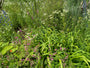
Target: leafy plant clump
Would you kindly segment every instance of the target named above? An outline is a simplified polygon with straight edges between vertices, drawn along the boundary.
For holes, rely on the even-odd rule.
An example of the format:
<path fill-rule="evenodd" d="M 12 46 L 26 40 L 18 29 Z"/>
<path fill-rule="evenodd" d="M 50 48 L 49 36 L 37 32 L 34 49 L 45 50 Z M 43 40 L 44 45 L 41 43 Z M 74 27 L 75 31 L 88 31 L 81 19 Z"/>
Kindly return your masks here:
<path fill-rule="evenodd" d="M 6 0 L 8 1 L 4 1 L 3 10 L 0 11 L 0 67 L 3 68 L 90 68 L 90 39 L 89 34 L 90 36 L 89 26 L 90 28 L 89 19 L 89 9 L 87 13 L 88 15 L 88 17 L 83 17 L 82 13 L 80 12 L 82 11 L 80 6 L 81 0 L 80 1 L 76 0 L 68 1 L 70 0 L 56 0 L 58 1 L 52 0 L 44 0 L 46 1 L 40 0 L 21 0 L 23 1 L 17 0 Z"/>

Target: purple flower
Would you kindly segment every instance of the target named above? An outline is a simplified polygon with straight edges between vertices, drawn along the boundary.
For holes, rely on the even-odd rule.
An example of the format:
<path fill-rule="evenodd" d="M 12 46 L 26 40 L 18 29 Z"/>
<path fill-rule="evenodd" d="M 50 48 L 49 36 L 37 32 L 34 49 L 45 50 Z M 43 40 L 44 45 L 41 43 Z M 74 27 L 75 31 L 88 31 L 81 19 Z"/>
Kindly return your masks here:
<path fill-rule="evenodd" d="M 66 62 L 64 61 L 66 60 L 62 59 L 61 58 L 62 62 Z"/>
<path fill-rule="evenodd" d="M 6 21 L 6 23 L 7 23 L 7 22 Z M 9 23 L 8 24 L 9 26 Z"/>
<path fill-rule="evenodd" d="M 53 61 L 53 58 L 51 58 L 51 61 Z"/>
<path fill-rule="evenodd" d="M 4 14 L 6 15 L 6 12 L 3 10 L 2 9 L 3 13 Z"/>
<path fill-rule="evenodd" d="M 15 41 L 16 44 L 19 42 Z"/>
<path fill-rule="evenodd" d="M 21 28 L 19 31 L 20 32 L 22 32 Z"/>
<path fill-rule="evenodd" d="M 26 61 L 30 61 L 29 57 L 28 59 L 27 57 Z"/>
<path fill-rule="evenodd" d="M 21 61 L 24 61 L 24 59 L 21 59 Z"/>
<path fill-rule="evenodd" d="M 41 55 L 40 58 L 41 60 Z"/>
<path fill-rule="evenodd" d="M 18 41 L 21 42 L 21 40 Z"/>
<path fill-rule="evenodd" d="M 35 47 L 34 52 L 36 52 L 36 48 Z"/>
<path fill-rule="evenodd" d="M 66 50 L 66 48 L 63 49 Z"/>
<path fill-rule="evenodd" d="M 11 25 L 12 27 L 12 24 Z"/>
<path fill-rule="evenodd" d="M 8 18 L 8 16 L 4 15 L 5 18 Z"/>
<path fill-rule="evenodd" d="M 60 50 L 62 50 L 62 47 L 60 47 Z"/>
<path fill-rule="evenodd" d="M 51 56 L 51 54 L 48 55 Z"/>
<path fill-rule="evenodd" d="M 34 48 L 38 48 L 40 46 L 38 45 Z"/>
<path fill-rule="evenodd" d="M 26 52 L 27 50 L 27 46 L 24 46 L 25 50 Z"/>
<path fill-rule="evenodd" d="M 18 37 L 15 37 L 16 40 Z"/>
<path fill-rule="evenodd" d="M 40 55 L 40 53 L 37 54 Z"/>
<path fill-rule="evenodd" d="M 4 64 L 3 62 L 2 64 Z"/>
<path fill-rule="evenodd" d="M 64 68 L 65 68 L 66 63 L 63 64 Z"/>
<path fill-rule="evenodd" d="M 0 22 L 1 24 L 1 20 L 0 18 Z"/>
<path fill-rule="evenodd" d="M 35 57 L 35 55 L 32 55 L 32 57 Z"/>
<path fill-rule="evenodd" d="M 27 43 L 27 45 L 30 45 L 30 43 Z"/>
<path fill-rule="evenodd" d="M 1 15 L 2 20 L 3 18 L 3 16 Z"/>
<path fill-rule="evenodd" d="M 55 53 L 52 54 L 55 55 L 56 55 L 56 51 Z"/>
<path fill-rule="evenodd" d="M 66 56 L 65 59 L 68 59 L 68 56 Z"/>
<path fill-rule="evenodd" d="M 8 66 L 6 67 L 8 68 Z"/>
<path fill-rule="evenodd" d="M 54 50 L 57 51 L 57 49 Z"/>

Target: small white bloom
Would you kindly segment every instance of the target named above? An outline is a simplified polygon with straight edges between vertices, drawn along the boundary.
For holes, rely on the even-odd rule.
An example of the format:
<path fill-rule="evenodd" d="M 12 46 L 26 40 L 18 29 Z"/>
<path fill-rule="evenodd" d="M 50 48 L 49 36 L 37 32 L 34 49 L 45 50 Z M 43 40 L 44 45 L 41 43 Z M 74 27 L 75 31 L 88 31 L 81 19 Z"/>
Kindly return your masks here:
<path fill-rule="evenodd" d="M 27 30 L 27 28 L 24 28 L 24 30 Z"/>
<path fill-rule="evenodd" d="M 28 36 L 30 33 L 27 33 Z"/>
<path fill-rule="evenodd" d="M 53 14 L 57 13 L 57 11 L 56 9 L 53 13 Z"/>
<path fill-rule="evenodd" d="M 21 32 L 17 31 L 18 34 Z"/>
<path fill-rule="evenodd" d="M 41 21 L 42 24 L 45 24 L 45 21 Z"/>
<path fill-rule="evenodd" d="M 67 13 L 68 11 L 69 10 L 63 9 L 63 12 Z"/>
<path fill-rule="evenodd" d="M 53 17 L 50 17 L 51 20 Z"/>
<path fill-rule="evenodd" d="M 90 14 L 90 9 L 89 10 L 88 8 L 87 13 Z"/>
<path fill-rule="evenodd" d="M 61 13 L 61 16 L 65 16 L 64 13 Z"/>
<path fill-rule="evenodd" d="M 52 15 L 49 15 L 49 17 L 52 17 Z"/>
<path fill-rule="evenodd" d="M 45 13 L 42 15 L 46 16 L 48 14 Z"/>

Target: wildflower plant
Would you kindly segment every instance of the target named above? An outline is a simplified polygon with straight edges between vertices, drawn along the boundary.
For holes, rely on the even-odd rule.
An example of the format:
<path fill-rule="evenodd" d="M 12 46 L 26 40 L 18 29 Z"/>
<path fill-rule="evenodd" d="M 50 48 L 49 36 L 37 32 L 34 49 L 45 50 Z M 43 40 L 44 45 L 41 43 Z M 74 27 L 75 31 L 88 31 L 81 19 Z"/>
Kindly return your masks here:
<path fill-rule="evenodd" d="M 84 26 L 83 22 L 85 22 L 82 17 L 83 16 L 75 15 L 78 12 L 75 9 L 77 5 L 78 0 L 71 0 L 73 1 L 65 0 L 25 0 L 19 1 L 21 0 L 6 0 L 4 4 L 4 9 L 7 10 L 7 13 L 3 10 L 0 17 L 0 24 L 1 30 L 0 35 L 0 39 L 3 40 L 3 42 L 0 42 L 0 64 L 1 68 L 89 68 L 90 66 L 90 53 L 89 55 L 90 49 L 90 43 L 86 37 L 85 39 L 83 24 Z M 74 3 L 73 6 L 71 6 L 70 5 L 72 5 L 71 1 L 72 2 Z M 13 25 L 11 27 L 11 20 Z M 69 6 L 70 6 L 69 9 L 67 5 L 67 3 Z M 73 12 L 72 13 L 73 9 L 75 10 L 75 12 Z M 14 40 L 10 41 L 12 37 L 13 39 Z M 6 42 L 5 43 L 4 41 L 8 41 Z M 70 9 L 70 7 L 71 7 L 72 9 Z M 14 27 L 14 31 L 13 29 Z M 75 7 L 73 8 L 72 7 Z M 4 24 L 6 25 L 3 25 Z M 89 32 L 89 29 L 88 30 Z"/>
<path fill-rule="evenodd" d="M 1 41 L 4 41 L 11 40 L 11 37 L 13 33 L 11 33 L 12 31 L 12 25 L 13 27 L 12 23 L 9 18 L 7 14 L 4 10 L 2 10 L 2 14 L 0 16 L 0 28 L 1 26 L 0 31 L 0 35 Z"/>

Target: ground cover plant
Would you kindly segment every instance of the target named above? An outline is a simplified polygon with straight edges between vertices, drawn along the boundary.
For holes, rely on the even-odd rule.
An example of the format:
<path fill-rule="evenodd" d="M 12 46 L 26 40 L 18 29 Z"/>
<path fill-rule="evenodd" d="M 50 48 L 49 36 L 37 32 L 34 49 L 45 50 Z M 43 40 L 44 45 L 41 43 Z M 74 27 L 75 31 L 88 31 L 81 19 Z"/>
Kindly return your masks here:
<path fill-rule="evenodd" d="M 85 11 L 81 9 L 81 6 L 82 0 L 58 0 L 44 0 L 46 1 L 40 0 L 6 0 L 3 2 L 2 9 L 0 9 L 0 68 L 90 68 L 90 11 L 89 7 L 85 9 L 87 9 L 87 15 L 84 15 Z M 88 3 L 89 1 L 90 0 L 85 1 Z"/>

